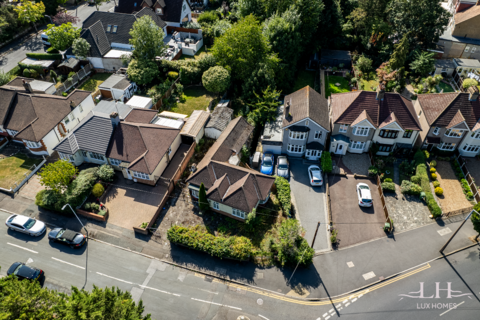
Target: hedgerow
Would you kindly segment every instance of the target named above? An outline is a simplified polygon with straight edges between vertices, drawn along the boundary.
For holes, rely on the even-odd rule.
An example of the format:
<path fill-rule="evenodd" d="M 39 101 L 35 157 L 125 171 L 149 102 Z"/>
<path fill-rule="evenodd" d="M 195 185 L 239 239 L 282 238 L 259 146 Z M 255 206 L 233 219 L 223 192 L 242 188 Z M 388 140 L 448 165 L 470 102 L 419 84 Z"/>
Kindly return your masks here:
<path fill-rule="evenodd" d="M 289 182 L 285 178 L 276 176 L 275 180 L 275 184 L 277 191 L 277 196 L 282 206 L 283 211 L 284 211 L 287 216 L 290 216 L 291 204 L 291 191 Z"/>

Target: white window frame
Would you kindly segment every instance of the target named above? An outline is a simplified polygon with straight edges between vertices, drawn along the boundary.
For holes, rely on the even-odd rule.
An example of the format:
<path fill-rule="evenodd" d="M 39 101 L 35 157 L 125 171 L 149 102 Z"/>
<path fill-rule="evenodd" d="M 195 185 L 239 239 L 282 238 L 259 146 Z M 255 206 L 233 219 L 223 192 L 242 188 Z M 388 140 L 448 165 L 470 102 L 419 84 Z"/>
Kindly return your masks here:
<path fill-rule="evenodd" d="M 219 203 L 214 201 L 211 201 L 211 205 L 213 209 L 219 210 Z"/>
<path fill-rule="evenodd" d="M 71 121 L 74 121 L 75 119 L 75 117 L 73 113 L 71 113 L 70 116 Z"/>
<path fill-rule="evenodd" d="M 307 148 L 305 156 L 306 155 L 308 157 L 320 157 L 322 151 L 318 150 L 308 149 Z"/>
<path fill-rule="evenodd" d="M 110 161 L 111 165 L 118 166 L 121 164 L 121 160 L 115 159 L 110 158 Z"/>
<path fill-rule="evenodd" d="M 15 136 L 18 132 L 18 131 L 7 129 L 6 129 L 8 134 L 12 136 Z"/>
<path fill-rule="evenodd" d="M 472 133 L 471 137 L 475 139 L 480 139 L 480 131 L 476 131 L 478 132 L 472 132 Z"/>
<path fill-rule="evenodd" d="M 358 150 L 364 150 L 366 142 L 365 144 L 365 142 L 355 141 L 351 141 L 349 145 L 350 150 L 351 149 Z"/>
<path fill-rule="evenodd" d="M 93 152 L 89 152 L 89 156 L 92 160 L 93 159 L 101 161 L 105 161 L 105 157 L 102 155 L 98 153 Z M 101 159 L 98 158 L 102 157 L 101 158 Z"/>
<path fill-rule="evenodd" d="M 199 197 L 199 190 L 197 190 L 191 189 L 192 192 L 192 196 L 198 199 Z"/>
<path fill-rule="evenodd" d="M 78 108 L 80 113 L 83 112 L 83 107 L 80 105 L 78 105 Z"/>
<path fill-rule="evenodd" d="M 371 128 L 365 127 L 354 127 L 353 134 L 357 136 L 368 136 L 370 129 Z"/>
<path fill-rule="evenodd" d="M 42 144 L 39 142 L 34 142 L 26 140 L 24 140 L 24 141 L 27 146 L 27 147 L 32 148 L 38 148 L 42 147 Z"/>
<path fill-rule="evenodd" d="M 113 25 L 112 29 L 112 33 L 116 34 L 118 29 L 118 26 L 117 25 Z"/>
<path fill-rule="evenodd" d="M 322 138 L 322 136 L 323 132 L 321 131 L 315 131 L 314 138 L 314 139 L 318 139 L 317 140 Z"/>
<path fill-rule="evenodd" d="M 441 144 L 437 145 L 437 148 L 441 150 L 447 151 L 451 151 L 455 150 L 456 146 L 456 143 L 448 143 L 442 142 Z"/>
<path fill-rule="evenodd" d="M 245 219 L 245 212 L 242 211 L 235 208 L 232 208 L 232 215 L 233 215 L 242 219 Z"/>
<path fill-rule="evenodd" d="M 439 134 L 441 128 L 439 127 L 435 127 L 433 131 L 432 130 L 432 134 L 437 135 Z"/>
<path fill-rule="evenodd" d="M 107 27 L 106 33 L 107 31 L 107 33 L 111 32 L 112 25 L 108 24 Z"/>
<path fill-rule="evenodd" d="M 466 130 L 460 129 L 447 129 L 444 135 L 448 137 L 459 138 L 461 138 Z"/>
<path fill-rule="evenodd" d="M 59 152 L 60 159 L 61 157 L 62 159 L 70 162 L 74 162 L 74 160 L 75 160 L 73 155 L 66 154 Z"/>
<path fill-rule="evenodd" d="M 150 180 L 150 178 L 148 174 L 141 172 L 130 170 L 131 173 L 133 177 L 145 180 Z"/>
<path fill-rule="evenodd" d="M 64 119 L 63 122 L 64 120 L 65 125 L 67 125 L 70 121 L 68 114 Z"/>
<path fill-rule="evenodd" d="M 346 133 L 348 130 L 349 125 L 347 124 L 340 124 L 339 132 L 342 133 Z"/>
<path fill-rule="evenodd" d="M 300 154 L 304 152 L 304 146 L 302 145 L 296 145 L 288 144 L 287 147 L 287 151 L 291 153 L 298 153 Z"/>
<path fill-rule="evenodd" d="M 465 144 L 464 148 L 463 146 L 463 151 L 467 152 L 478 153 L 480 149 L 480 145 L 473 145 Z"/>
<path fill-rule="evenodd" d="M 290 129 L 289 134 L 289 138 L 295 140 L 305 140 L 307 137 L 307 132 L 303 132 L 291 131 Z"/>
<path fill-rule="evenodd" d="M 83 150 L 81 150 L 82 155 L 84 158 L 88 158 L 88 152 Z"/>
<path fill-rule="evenodd" d="M 157 8 L 156 11 L 156 13 L 162 15 L 163 13 L 163 12 L 162 8 Z"/>

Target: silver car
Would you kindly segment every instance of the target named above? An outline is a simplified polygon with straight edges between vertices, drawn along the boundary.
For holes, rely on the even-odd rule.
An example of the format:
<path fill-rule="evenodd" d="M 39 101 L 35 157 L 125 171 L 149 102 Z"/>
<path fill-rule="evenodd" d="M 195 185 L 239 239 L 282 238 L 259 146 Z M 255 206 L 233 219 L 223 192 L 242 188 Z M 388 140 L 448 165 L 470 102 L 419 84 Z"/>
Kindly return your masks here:
<path fill-rule="evenodd" d="M 44 223 L 35 219 L 26 216 L 20 215 L 12 215 L 7 218 L 6 222 L 6 226 L 11 230 L 21 232 L 27 234 L 31 236 L 40 236 L 46 231 L 46 227 Z"/>
<path fill-rule="evenodd" d="M 358 183 L 356 189 L 357 189 L 357 193 L 359 206 L 366 207 L 371 207 L 373 204 L 372 195 L 370 189 L 368 185 L 364 183 Z"/>
<path fill-rule="evenodd" d="M 288 160 L 286 156 L 279 156 L 277 159 L 277 176 L 282 177 L 288 179 L 289 177 L 289 164 Z"/>
<path fill-rule="evenodd" d="M 318 166 L 314 165 L 312 165 L 308 167 L 308 169 L 309 177 L 311 186 L 322 186 L 323 184 L 322 174 L 321 170 Z"/>

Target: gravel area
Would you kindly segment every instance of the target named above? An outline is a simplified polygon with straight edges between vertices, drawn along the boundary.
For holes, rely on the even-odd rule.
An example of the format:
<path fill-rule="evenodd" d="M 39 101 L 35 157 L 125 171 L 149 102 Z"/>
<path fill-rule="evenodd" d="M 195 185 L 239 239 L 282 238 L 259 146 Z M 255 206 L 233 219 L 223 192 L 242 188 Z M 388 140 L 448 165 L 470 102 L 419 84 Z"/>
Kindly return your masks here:
<path fill-rule="evenodd" d="M 467 164 L 466 165 L 470 174 L 473 178 L 477 186 L 480 186 L 480 159 L 474 158 L 463 158 L 465 159 Z"/>
<path fill-rule="evenodd" d="M 440 186 L 444 191 L 444 196 L 437 197 L 443 212 L 445 214 L 449 212 L 467 208 L 473 206 L 466 198 L 463 192 L 462 186 L 455 175 L 450 163 L 446 161 L 438 161 L 436 166 L 437 171 L 438 181 L 440 182 Z"/>
<path fill-rule="evenodd" d="M 395 229 L 396 232 L 403 231 L 415 228 L 434 222 L 435 221 L 429 218 L 430 213 L 427 206 L 420 200 L 418 196 L 406 195 L 401 194 L 385 193 L 385 198 L 391 219 L 393 220 Z"/>
<path fill-rule="evenodd" d="M 368 169 L 371 165 L 368 154 L 367 153 L 357 154 L 348 153 L 342 157 L 334 156 L 333 158 L 335 165 L 339 167 L 340 173 L 353 174 L 368 175 Z"/>

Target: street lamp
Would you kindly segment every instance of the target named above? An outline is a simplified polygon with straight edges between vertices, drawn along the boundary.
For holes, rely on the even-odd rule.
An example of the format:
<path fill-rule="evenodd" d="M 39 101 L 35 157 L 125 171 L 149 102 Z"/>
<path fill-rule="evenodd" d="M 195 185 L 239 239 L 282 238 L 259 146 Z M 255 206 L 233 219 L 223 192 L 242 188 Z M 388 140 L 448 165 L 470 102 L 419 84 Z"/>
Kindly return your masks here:
<path fill-rule="evenodd" d="M 454 237 L 458 232 L 462 226 L 463 226 L 473 213 L 473 212 L 477 212 L 475 213 L 480 214 L 474 209 L 472 209 L 472 210 L 457 229 L 455 232 L 445 244 L 440 250 L 440 253 L 444 254 L 443 253 L 443 252 L 448 245 Z"/>
<path fill-rule="evenodd" d="M 87 281 L 88 273 L 87 268 L 88 270 L 88 231 L 81 221 L 77 215 L 75 211 L 71 206 L 71 205 L 67 203 L 62 208 L 62 210 L 66 210 L 64 209 L 68 206 L 72 211 L 77 219 L 85 230 L 86 232 L 86 238 L 87 236 L 86 243 L 87 247 L 86 252 L 86 259 L 85 276 L 85 281 L 84 285 L 82 289 L 84 289 L 86 285 Z"/>

